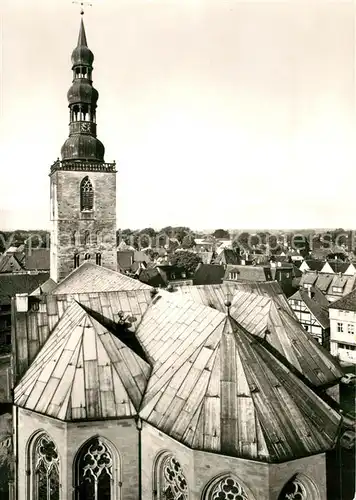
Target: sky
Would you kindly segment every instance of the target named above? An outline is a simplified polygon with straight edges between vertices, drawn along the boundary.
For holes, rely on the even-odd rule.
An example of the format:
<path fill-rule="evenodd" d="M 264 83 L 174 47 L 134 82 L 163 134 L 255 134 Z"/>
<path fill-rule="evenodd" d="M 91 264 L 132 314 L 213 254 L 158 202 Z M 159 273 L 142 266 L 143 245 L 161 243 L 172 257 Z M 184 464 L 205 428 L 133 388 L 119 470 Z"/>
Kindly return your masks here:
<path fill-rule="evenodd" d="M 99 93 L 97 116 L 98 137 L 106 147 L 105 160 L 117 162 L 117 222 L 119 228 L 138 228 L 183 225 L 193 229 L 236 228 L 263 228 L 356 227 L 355 204 L 356 179 L 355 144 L 355 36 L 356 2 L 351 0 L 91 0 L 92 6 L 86 7 L 84 15 L 88 44 L 95 55 L 93 81 Z M 71 83 L 71 53 L 76 44 L 80 21 L 80 7 L 69 0 L 2 0 L 0 7 L 1 64 L 0 81 L 0 230 L 49 228 L 49 171 L 68 135 L 69 116 L 66 95 Z"/>

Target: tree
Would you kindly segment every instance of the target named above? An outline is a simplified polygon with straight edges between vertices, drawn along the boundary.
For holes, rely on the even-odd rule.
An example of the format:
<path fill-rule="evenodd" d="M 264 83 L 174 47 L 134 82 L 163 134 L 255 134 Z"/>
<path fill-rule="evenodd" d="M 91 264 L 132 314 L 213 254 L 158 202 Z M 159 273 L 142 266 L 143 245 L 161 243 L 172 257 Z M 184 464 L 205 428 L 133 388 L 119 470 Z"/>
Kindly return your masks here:
<path fill-rule="evenodd" d="M 228 231 L 223 229 L 216 229 L 212 234 L 215 238 L 220 239 L 230 239 L 230 235 Z"/>
<path fill-rule="evenodd" d="M 184 236 L 182 240 L 182 247 L 185 249 L 193 248 L 195 244 L 195 242 L 193 236 L 189 234 L 188 234 Z"/>
<path fill-rule="evenodd" d="M 234 249 L 237 254 L 240 255 L 241 253 L 239 242 L 240 241 L 236 238 L 234 238 L 234 240 L 232 242 L 232 249 Z"/>
<path fill-rule="evenodd" d="M 237 240 L 238 243 L 242 249 L 246 251 L 250 251 L 251 250 L 250 245 L 250 233 L 246 232 L 243 232 L 239 234 Z"/>
<path fill-rule="evenodd" d="M 192 274 L 196 269 L 199 263 L 201 263 L 201 257 L 197 254 L 192 252 L 186 251 L 179 251 L 174 254 L 171 260 L 171 264 L 184 269 L 187 273 Z"/>
<path fill-rule="evenodd" d="M 152 228 L 146 228 L 144 229 L 139 231 L 140 235 L 145 235 L 151 238 L 155 237 L 156 233 L 156 231 Z"/>

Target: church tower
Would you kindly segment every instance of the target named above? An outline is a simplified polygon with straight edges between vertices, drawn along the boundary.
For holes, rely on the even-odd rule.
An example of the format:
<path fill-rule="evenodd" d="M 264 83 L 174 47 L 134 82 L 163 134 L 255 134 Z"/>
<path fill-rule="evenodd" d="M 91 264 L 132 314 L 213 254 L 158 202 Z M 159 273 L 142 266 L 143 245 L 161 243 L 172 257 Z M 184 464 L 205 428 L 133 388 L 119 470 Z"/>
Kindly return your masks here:
<path fill-rule="evenodd" d="M 69 136 L 63 145 L 61 151 L 61 158 L 52 165 L 50 174 L 51 218 L 52 223 L 51 244 L 51 263 L 50 277 L 58 283 L 83 262 L 87 260 L 114 270 L 117 270 L 116 241 L 116 172 L 115 163 L 105 163 L 104 158 L 104 146 L 97 137 L 96 113 L 98 93 L 92 84 L 93 54 L 88 47 L 83 19 L 81 21 L 78 42 L 71 56 L 73 76 L 72 84 L 67 94 L 70 115 Z"/>

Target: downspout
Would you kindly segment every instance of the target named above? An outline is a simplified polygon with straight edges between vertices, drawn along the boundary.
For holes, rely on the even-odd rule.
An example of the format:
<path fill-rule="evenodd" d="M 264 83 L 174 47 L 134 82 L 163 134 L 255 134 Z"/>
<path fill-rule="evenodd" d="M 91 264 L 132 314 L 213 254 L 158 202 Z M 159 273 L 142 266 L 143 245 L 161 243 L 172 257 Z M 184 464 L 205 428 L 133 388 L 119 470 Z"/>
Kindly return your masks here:
<path fill-rule="evenodd" d="M 12 441 L 13 445 L 12 448 L 12 452 L 14 455 L 13 465 L 11 468 L 11 479 L 9 482 L 9 500 L 18 500 L 18 407 L 13 404 L 13 420 Z M 13 390 L 11 390 L 11 391 L 13 395 Z"/>
<path fill-rule="evenodd" d="M 142 500 L 142 438 L 141 434 L 142 430 L 142 421 L 141 419 L 138 415 L 136 418 L 136 425 L 138 432 L 138 473 L 139 471 L 138 478 L 138 500 Z"/>
<path fill-rule="evenodd" d="M 18 377 L 18 360 L 17 337 L 16 333 L 17 307 L 16 298 L 11 298 L 11 337 L 12 349 L 10 361 L 10 380 L 8 380 L 8 386 L 11 397 L 11 402 L 13 410 L 12 415 L 13 421 L 12 444 L 13 442 L 12 451 L 14 455 L 13 466 L 11 472 L 13 475 L 12 480 L 11 491 L 9 492 L 10 500 L 19 500 L 18 491 L 19 489 L 18 484 L 19 480 L 18 475 L 18 407 L 14 403 L 14 390 Z"/>

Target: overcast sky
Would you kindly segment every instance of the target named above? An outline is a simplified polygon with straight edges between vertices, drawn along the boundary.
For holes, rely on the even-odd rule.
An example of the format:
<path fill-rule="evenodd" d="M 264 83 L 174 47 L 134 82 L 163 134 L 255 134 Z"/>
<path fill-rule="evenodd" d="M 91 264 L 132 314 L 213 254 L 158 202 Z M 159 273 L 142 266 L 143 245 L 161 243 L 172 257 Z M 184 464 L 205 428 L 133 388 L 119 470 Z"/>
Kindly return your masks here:
<path fill-rule="evenodd" d="M 117 160 L 117 213 L 118 227 L 142 228 L 147 226 L 184 225 L 194 228 L 356 227 L 355 98 L 355 2 L 351 0 L 259 0 L 93 0 L 84 17 L 89 46 L 95 55 L 93 79 L 99 94 L 97 118 L 99 138 L 106 147 L 105 161 Z M 0 229 L 49 228 L 49 170 L 68 134 L 68 112 L 66 94 L 71 84 L 71 53 L 76 44 L 80 20 L 80 8 L 69 0 L 1 0 Z"/>

